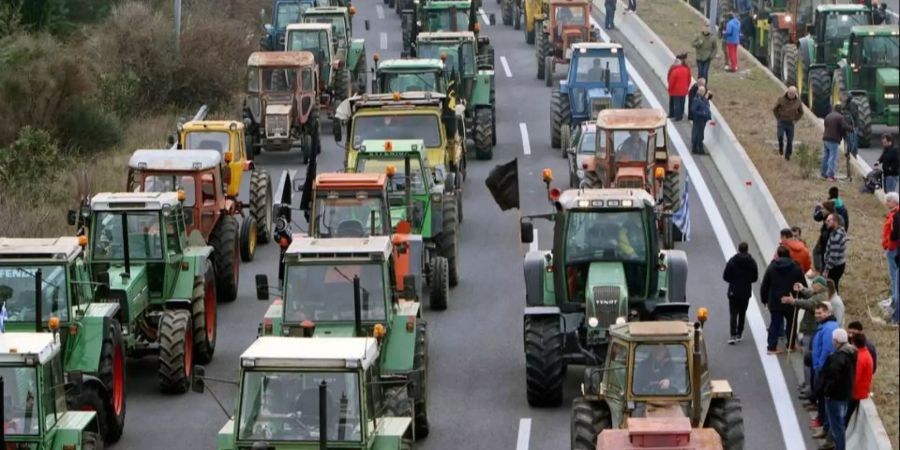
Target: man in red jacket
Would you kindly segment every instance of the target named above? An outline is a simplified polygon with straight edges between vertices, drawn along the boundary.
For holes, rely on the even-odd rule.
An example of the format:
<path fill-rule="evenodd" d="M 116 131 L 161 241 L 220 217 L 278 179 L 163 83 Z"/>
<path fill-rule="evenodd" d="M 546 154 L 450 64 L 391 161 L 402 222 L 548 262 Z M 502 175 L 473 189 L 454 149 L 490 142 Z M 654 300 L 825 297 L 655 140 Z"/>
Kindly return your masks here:
<path fill-rule="evenodd" d="M 681 53 L 675 63 L 668 73 L 669 117 L 674 121 L 681 121 L 684 115 L 685 101 L 689 91 L 691 80 L 691 71 L 689 67 L 686 63 L 687 53 Z"/>

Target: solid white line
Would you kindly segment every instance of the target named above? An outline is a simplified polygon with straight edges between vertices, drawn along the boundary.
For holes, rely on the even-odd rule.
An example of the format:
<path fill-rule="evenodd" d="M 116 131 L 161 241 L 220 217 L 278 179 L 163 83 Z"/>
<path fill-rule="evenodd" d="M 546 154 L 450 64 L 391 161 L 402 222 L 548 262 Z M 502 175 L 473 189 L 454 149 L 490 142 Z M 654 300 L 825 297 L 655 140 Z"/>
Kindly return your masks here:
<path fill-rule="evenodd" d="M 489 19 L 483 8 L 479 8 L 479 11 L 478 11 L 481 18 L 485 25 L 490 25 Z"/>
<path fill-rule="evenodd" d="M 539 250 L 538 238 L 539 234 L 537 228 L 533 228 L 533 234 L 532 241 L 529 245 L 529 251 L 535 251 Z"/>
<path fill-rule="evenodd" d="M 519 125 L 521 137 L 523 144 L 523 151 L 525 155 L 531 155 L 531 150 L 528 132 L 527 129 L 527 125 L 524 123 L 520 123 Z"/>
<path fill-rule="evenodd" d="M 804 448 L 806 444 L 804 440 L 783 372 L 777 358 L 766 354 L 766 325 L 754 295 L 749 304 L 747 317 L 755 346 L 762 365 L 782 432 L 785 448 Z M 680 156 L 695 190 L 699 197 L 715 234 L 724 260 L 728 259 L 737 248 L 725 224 L 721 214 L 701 173 L 692 155 L 671 121 L 667 121 L 667 133 Z M 626 69 L 638 87 L 643 92 L 643 96 L 653 108 L 664 108 L 635 68 L 626 59 Z M 609 35 L 600 28 L 601 37 L 606 41 L 610 40 Z M 591 20 L 594 26 L 598 26 L 592 16 Z"/>
<path fill-rule="evenodd" d="M 521 418 L 519 424 L 517 439 L 516 450 L 528 450 L 530 442 L 531 420 L 530 418 Z"/>
<path fill-rule="evenodd" d="M 504 56 L 500 56 L 500 60 L 506 76 L 511 79 L 512 75 L 507 59 Z"/>
<path fill-rule="evenodd" d="M 376 10 L 377 16 L 379 20 L 384 20 L 384 9 L 382 5 L 376 5 Z"/>
<path fill-rule="evenodd" d="M 380 49 L 385 51 L 388 47 L 388 42 L 387 33 L 385 32 L 381 32 L 380 35 Z"/>

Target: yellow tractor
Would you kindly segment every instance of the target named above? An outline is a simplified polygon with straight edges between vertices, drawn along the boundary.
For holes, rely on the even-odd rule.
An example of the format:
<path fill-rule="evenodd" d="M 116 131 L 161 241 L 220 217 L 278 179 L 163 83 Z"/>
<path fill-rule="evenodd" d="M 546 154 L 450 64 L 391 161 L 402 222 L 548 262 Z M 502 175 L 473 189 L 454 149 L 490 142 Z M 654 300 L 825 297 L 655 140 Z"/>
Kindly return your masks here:
<path fill-rule="evenodd" d="M 549 0 L 519 0 L 517 7 L 521 12 L 524 17 L 524 30 L 526 43 L 531 44 L 535 44 L 536 29 L 538 33 L 543 29 L 543 21 L 549 17 Z"/>

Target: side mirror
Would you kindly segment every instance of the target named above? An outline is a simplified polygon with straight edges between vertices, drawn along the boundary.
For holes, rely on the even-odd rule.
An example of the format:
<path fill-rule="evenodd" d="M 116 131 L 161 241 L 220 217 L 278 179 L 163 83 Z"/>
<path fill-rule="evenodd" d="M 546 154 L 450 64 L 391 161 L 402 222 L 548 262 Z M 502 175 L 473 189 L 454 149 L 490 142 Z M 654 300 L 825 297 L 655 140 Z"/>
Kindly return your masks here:
<path fill-rule="evenodd" d="M 265 23 L 264 28 L 267 34 L 274 34 L 274 27 L 270 24 L 266 24 Z"/>
<path fill-rule="evenodd" d="M 269 299 L 269 285 L 267 275 L 263 274 L 257 274 L 255 277 L 256 288 L 257 294 L 257 299 L 264 301 Z"/>
<path fill-rule="evenodd" d="M 175 145 L 177 141 L 175 134 L 171 134 L 167 136 L 167 144 L 171 147 Z"/>
<path fill-rule="evenodd" d="M 495 13 L 491 13 L 490 15 L 489 13 L 489 23 L 491 26 L 495 26 L 496 24 L 496 17 Z"/>
<path fill-rule="evenodd" d="M 522 243 L 529 244 L 533 242 L 534 238 L 534 227 L 532 222 L 522 221 L 520 223 L 520 239 Z"/>
<path fill-rule="evenodd" d="M 332 130 L 335 142 L 339 144 L 342 140 L 342 121 L 337 119 L 333 119 L 332 124 L 333 130 Z"/>
<path fill-rule="evenodd" d="M 201 393 L 205 392 L 205 367 L 201 365 L 194 365 L 192 368 L 191 384 L 191 388 L 193 392 L 197 393 Z"/>
<path fill-rule="evenodd" d="M 305 185 L 306 179 L 304 178 L 295 178 L 292 182 L 292 187 L 295 192 L 302 192 L 303 189 Z"/>
<path fill-rule="evenodd" d="M 367 18 L 364 22 L 364 27 L 366 31 L 370 30 L 370 23 L 368 19 Z"/>
<path fill-rule="evenodd" d="M 69 210 L 67 214 L 67 221 L 68 225 L 73 226 L 75 226 L 77 222 L 77 218 L 78 214 L 75 210 Z"/>

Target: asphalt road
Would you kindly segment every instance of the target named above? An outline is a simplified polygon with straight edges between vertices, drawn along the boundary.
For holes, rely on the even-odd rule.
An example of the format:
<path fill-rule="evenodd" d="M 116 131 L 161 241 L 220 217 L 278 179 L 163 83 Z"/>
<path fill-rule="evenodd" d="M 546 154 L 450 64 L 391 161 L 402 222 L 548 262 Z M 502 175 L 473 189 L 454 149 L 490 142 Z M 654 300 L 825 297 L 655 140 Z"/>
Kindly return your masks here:
<path fill-rule="evenodd" d="M 460 285 L 453 290 L 449 310 L 440 313 L 426 312 L 431 332 L 430 400 L 431 435 L 416 447 L 428 450 L 485 449 L 547 450 L 569 448 L 569 403 L 578 392 L 580 370 L 569 371 L 563 408 L 531 409 L 525 400 L 522 313 L 525 298 L 521 258 L 527 249 L 518 242 L 517 213 L 499 211 L 482 182 L 493 165 L 519 157 L 522 214 L 549 211 L 539 173 L 543 167 L 553 168 L 560 186 L 568 182 L 565 160 L 549 146 L 549 89 L 536 79 L 533 47 L 525 44 L 522 32 L 500 25 L 499 4 L 485 0 L 484 10 L 497 15 L 497 27 L 482 26 L 483 32 L 491 38 L 497 56 L 498 144 L 493 162 L 471 161 L 464 196 L 466 215 L 462 228 Z M 687 252 L 690 263 L 688 298 L 693 305 L 709 307 L 711 319 L 706 328 L 713 378 L 726 378 L 744 402 L 746 449 L 784 449 L 780 426 L 754 339 L 747 339 L 736 347 L 726 346 L 728 313 L 721 273 L 725 261 L 719 240 L 702 208 L 711 208 L 715 218 L 720 210 L 736 243 L 740 240 L 742 224 L 729 221 L 736 207 L 726 195 L 717 175 L 701 157 L 697 162 L 716 201 L 706 205 L 692 192 L 692 240 L 678 246 Z M 157 389 L 155 357 L 129 362 L 126 428 L 118 449 L 214 449 L 216 434 L 227 419 L 211 396 L 189 393 L 179 396 L 161 395 Z M 254 262 L 242 265 L 238 301 L 219 307 L 218 345 L 214 361 L 207 365 L 207 375 L 237 380 L 239 355 L 253 340 L 267 303 L 255 301 L 253 274 L 266 272 L 272 280 L 277 277 L 277 247 L 273 243 L 259 248 Z M 400 56 L 399 17 L 376 1 L 356 5 L 355 34 L 366 38 L 369 58 L 377 50 L 383 59 Z M 261 155 L 256 164 L 270 171 L 275 182 L 285 168 L 304 172 L 296 153 Z M 344 151 L 329 138 L 327 123 L 323 125 L 323 151 L 319 160 L 320 170 L 340 169 Z M 234 386 L 209 383 L 230 411 L 234 401 Z M 552 235 L 546 227 L 539 230 L 539 247 L 546 248 Z M 645 76 L 651 90 L 661 99 L 662 85 Z M 647 74 L 638 58 L 633 59 L 636 69 Z M 362 20 L 370 19 L 372 29 L 365 32 Z M 793 394 L 795 383 L 789 376 L 788 387 Z"/>

